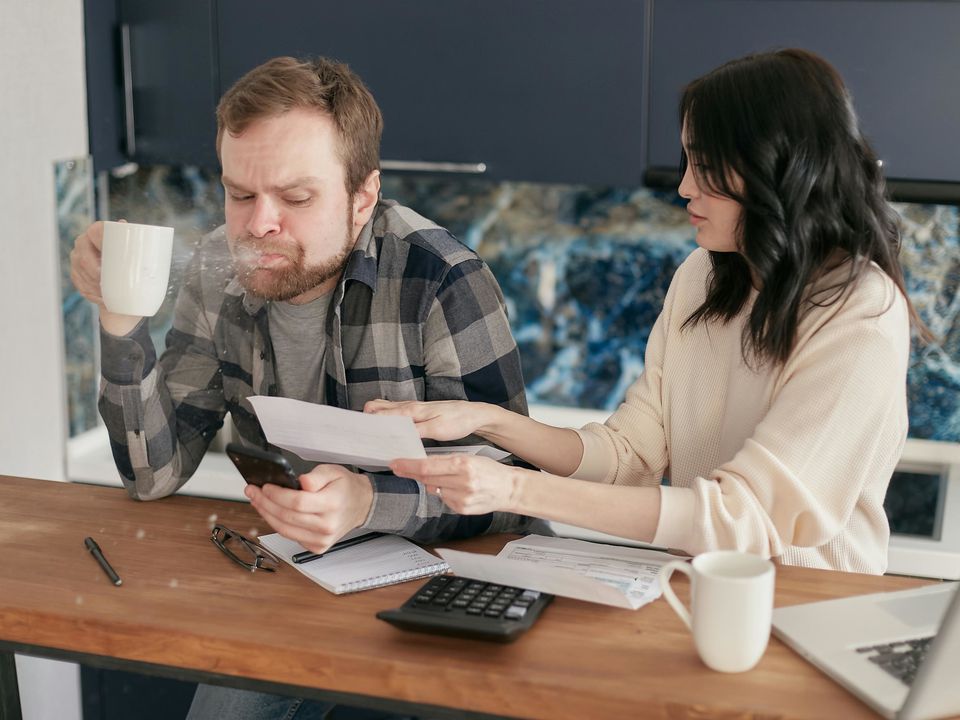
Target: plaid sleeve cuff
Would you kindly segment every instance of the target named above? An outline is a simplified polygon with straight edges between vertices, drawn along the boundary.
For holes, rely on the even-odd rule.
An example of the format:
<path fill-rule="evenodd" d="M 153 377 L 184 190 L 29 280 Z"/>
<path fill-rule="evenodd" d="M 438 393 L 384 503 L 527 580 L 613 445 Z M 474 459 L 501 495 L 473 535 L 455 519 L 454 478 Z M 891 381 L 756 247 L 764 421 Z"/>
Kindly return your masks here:
<path fill-rule="evenodd" d="M 121 336 L 112 335 L 101 328 L 100 332 L 101 350 L 101 373 L 105 380 L 113 384 L 126 385 L 138 383 L 151 371 L 156 363 L 156 351 L 149 333 L 149 323 L 145 317 L 127 335 Z"/>
<path fill-rule="evenodd" d="M 371 507 L 363 526 L 366 530 L 402 534 L 410 529 L 411 523 L 417 524 L 417 520 L 425 520 L 429 513 L 429 502 L 421 497 L 420 487 L 415 481 L 384 474 L 367 473 L 374 493 Z M 432 514 L 437 516 L 441 504 L 437 498 L 437 508 Z"/>

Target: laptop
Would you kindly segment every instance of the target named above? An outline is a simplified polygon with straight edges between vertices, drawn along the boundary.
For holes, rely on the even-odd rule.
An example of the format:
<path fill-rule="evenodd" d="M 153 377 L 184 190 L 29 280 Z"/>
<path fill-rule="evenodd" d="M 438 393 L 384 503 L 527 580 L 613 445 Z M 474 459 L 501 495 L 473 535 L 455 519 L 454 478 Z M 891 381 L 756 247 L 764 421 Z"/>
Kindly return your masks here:
<path fill-rule="evenodd" d="M 773 616 L 773 633 L 810 662 L 860 698 L 883 716 L 903 720 L 923 720 L 960 714 L 960 593 L 956 592 L 960 583 L 950 582 L 909 590 L 857 596 L 775 609 Z"/>

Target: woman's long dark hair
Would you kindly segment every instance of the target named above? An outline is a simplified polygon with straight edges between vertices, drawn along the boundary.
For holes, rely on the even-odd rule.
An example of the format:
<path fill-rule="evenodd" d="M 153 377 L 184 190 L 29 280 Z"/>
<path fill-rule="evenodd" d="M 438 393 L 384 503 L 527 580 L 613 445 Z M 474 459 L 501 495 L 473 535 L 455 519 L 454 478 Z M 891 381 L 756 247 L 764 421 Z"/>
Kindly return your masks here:
<path fill-rule="evenodd" d="M 760 288 L 742 338 L 745 360 L 785 362 L 795 345 L 799 321 L 812 304 L 827 305 L 840 301 L 873 261 L 888 275 L 907 298 L 899 260 L 900 236 L 897 216 L 885 198 L 885 184 L 876 155 L 862 135 L 849 93 L 837 71 L 821 57 L 800 49 L 785 49 L 732 60 L 689 84 L 681 95 L 680 118 L 702 190 L 732 198 L 742 205 L 737 252 L 710 252 L 713 270 L 705 301 L 686 321 L 684 326 L 712 320 L 729 321 L 742 310 L 754 283 Z M 840 254 L 846 270 L 841 281 L 813 301 L 807 293 L 809 284 Z M 923 335 L 925 329 L 911 304 L 910 316 Z M 689 161 L 684 153 L 681 171 Z"/>

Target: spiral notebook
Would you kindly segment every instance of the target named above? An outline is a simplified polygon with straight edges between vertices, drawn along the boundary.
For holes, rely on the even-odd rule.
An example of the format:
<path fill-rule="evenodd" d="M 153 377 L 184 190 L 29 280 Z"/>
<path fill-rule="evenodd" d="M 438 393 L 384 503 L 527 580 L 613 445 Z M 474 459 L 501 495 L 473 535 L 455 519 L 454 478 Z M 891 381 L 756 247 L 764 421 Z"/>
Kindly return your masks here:
<path fill-rule="evenodd" d="M 443 573 L 449 570 L 447 563 L 405 538 L 395 535 L 385 535 L 326 555 L 306 563 L 294 564 L 292 560 L 293 555 L 306 550 L 300 544 L 275 533 L 258 537 L 262 545 L 312 580 L 334 594 L 342 594 L 380 587 Z"/>

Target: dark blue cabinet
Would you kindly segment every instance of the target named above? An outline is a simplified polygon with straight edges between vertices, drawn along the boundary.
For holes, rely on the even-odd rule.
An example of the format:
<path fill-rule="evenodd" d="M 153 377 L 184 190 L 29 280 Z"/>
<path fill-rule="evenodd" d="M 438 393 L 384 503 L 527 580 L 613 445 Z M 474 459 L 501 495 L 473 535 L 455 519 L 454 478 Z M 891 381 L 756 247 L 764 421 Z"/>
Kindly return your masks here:
<path fill-rule="evenodd" d="M 386 161 L 485 164 L 485 176 L 498 179 L 639 184 L 642 179 L 644 37 L 644 0 L 366 0 L 351 2 L 304 0 L 233 0 L 218 4 L 220 77 L 224 88 L 256 64 L 275 55 L 325 55 L 347 62 L 368 83 L 386 118 L 381 157 Z"/>
<path fill-rule="evenodd" d="M 130 159 L 146 163 L 178 163 L 215 165 L 215 109 L 219 94 L 214 39 L 216 14 L 214 0 L 121 0 L 119 17 L 121 78 L 124 97 L 124 150 Z"/>
<path fill-rule="evenodd" d="M 327 55 L 349 63 L 370 86 L 385 116 L 383 155 L 387 169 L 407 163 L 451 163 L 467 168 L 485 167 L 485 178 L 541 181 L 640 184 L 643 171 L 643 115 L 646 0 L 359 0 L 347 3 L 324 0 L 117 0 L 112 23 L 102 15 L 110 0 L 87 0 L 87 8 L 99 7 L 101 17 L 86 30 L 114 44 L 114 50 L 87 57 L 92 146 L 98 170 L 129 159 L 145 163 L 188 163 L 216 167 L 214 110 L 220 94 L 247 70 L 275 55 Z"/>
<path fill-rule="evenodd" d="M 960 81 L 960 3 L 939 1 L 841 0 L 654 0 L 651 31 L 649 145 L 649 165 L 654 171 L 677 167 L 680 149 L 676 107 L 683 84 L 726 61 L 752 52 L 791 46 L 803 47 L 822 55 L 837 67 L 851 90 L 864 129 L 884 163 L 887 179 L 949 183 L 960 183 Z"/>
<path fill-rule="evenodd" d="M 84 0 L 84 44 L 86 75 L 86 94 L 88 117 L 89 147 L 96 171 L 107 170 L 124 164 L 128 159 L 125 153 L 123 131 L 123 82 L 121 66 L 122 49 L 119 29 L 119 6 L 117 0 Z"/>
<path fill-rule="evenodd" d="M 902 198 L 960 202 L 960 145 L 955 136 L 960 110 L 960 3 L 947 0 L 403 0 L 270 0 L 86 0 L 88 102 L 92 153 L 98 170 L 130 160 L 146 163 L 185 163 L 216 167 L 214 110 L 220 94 L 245 71 L 275 55 L 328 55 L 351 64 L 371 87 L 386 117 L 382 151 L 386 170 L 407 163 L 451 163 L 496 179 L 623 185 L 675 184 L 679 150 L 676 107 L 681 86 L 728 59 L 775 47 L 802 46 L 824 55 L 839 68 L 851 88 L 866 131 L 884 161 L 887 175 Z"/>
<path fill-rule="evenodd" d="M 84 0 L 87 100 L 90 149 L 96 171 L 109 170 L 127 162 L 175 164 L 180 163 L 216 166 L 214 112 L 219 94 L 215 44 L 216 0 Z"/>

